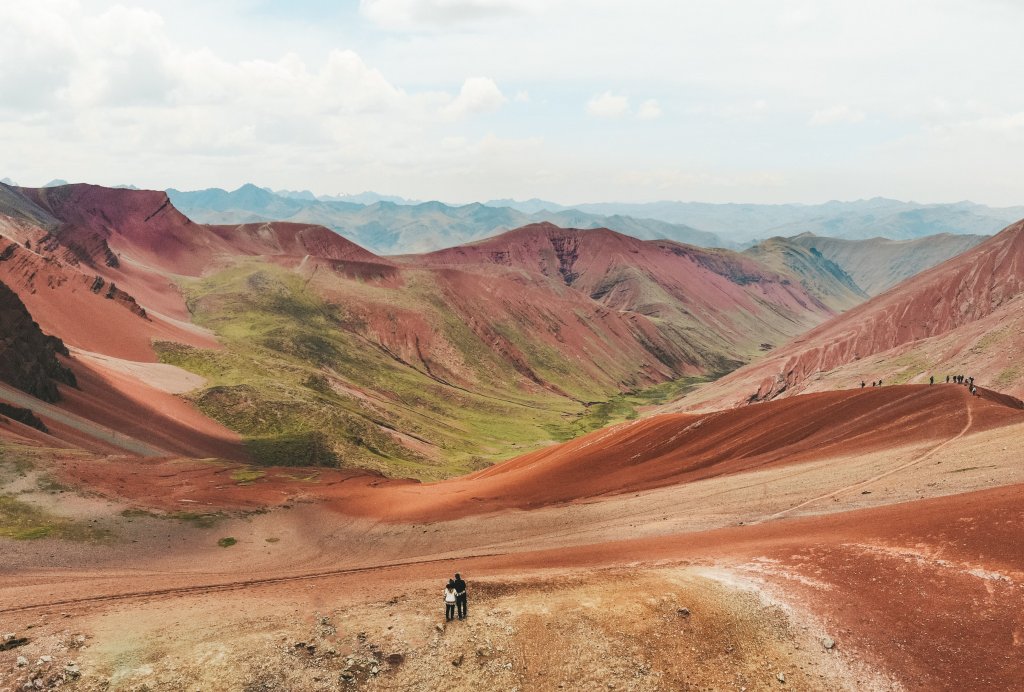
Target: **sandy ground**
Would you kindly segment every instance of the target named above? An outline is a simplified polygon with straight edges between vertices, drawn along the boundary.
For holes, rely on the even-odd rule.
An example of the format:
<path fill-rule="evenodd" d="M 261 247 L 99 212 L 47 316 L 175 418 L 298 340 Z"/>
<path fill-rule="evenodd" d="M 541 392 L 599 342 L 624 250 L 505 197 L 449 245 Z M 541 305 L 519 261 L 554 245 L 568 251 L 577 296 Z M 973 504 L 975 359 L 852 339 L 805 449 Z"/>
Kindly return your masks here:
<path fill-rule="evenodd" d="M 104 533 L 90 541 L 0 539 L 0 631 L 30 640 L 0 654 L 0 689 L 19 689 L 26 683 L 85 690 L 470 689 L 802 689 L 1010 689 L 1019 682 L 1024 643 L 1024 516 L 1019 500 L 1024 489 L 1023 423 L 976 428 L 966 414 L 902 446 L 865 452 L 834 446 L 828 456 L 533 509 L 506 509 L 412 521 L 388 521 L 385 501 L 378 516 L 345 511 L 343 497 L 408 487 L 348 472 L 286 469 L 255 470 L 235 463 L 181 459 L 151 460 L 7 445 L 1 491 Z M 470 581 L 470 619 L 445 625 L 441 618 L 440 585 L 457 569 Z"/>
<path fill-rule="evenodd" d="M 132 361 L 75 348 L 70 349 L 75 358 L 88 361 L 103 369 L 128 375 L 145 384 L 168 393 L 175 394 L 190 392 L 203 386 L 207 379 L 173 365 L 157 363 Z"/>

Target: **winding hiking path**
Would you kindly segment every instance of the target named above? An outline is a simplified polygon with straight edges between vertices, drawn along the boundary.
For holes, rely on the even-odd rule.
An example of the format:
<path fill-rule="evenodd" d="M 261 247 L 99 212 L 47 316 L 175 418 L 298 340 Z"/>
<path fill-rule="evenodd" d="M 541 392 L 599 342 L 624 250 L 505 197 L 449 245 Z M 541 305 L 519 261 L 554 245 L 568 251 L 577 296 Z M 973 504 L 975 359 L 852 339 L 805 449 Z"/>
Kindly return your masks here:
<path fill-rule="evenodd" d="M 967 416 L 967 420 L 959 432 L 916 457 L 905 463 L 864 480 L 849 484 L 831 492 L 814 497 L 791 507 L 763 518 L 758 523 L 781 518 L 807 506 L 849 492 L 859 490 L 863 488 L 902 471 L 914 467 L 944 448 L 963 438 L 973 426 L 974 418 L 971 403 L 973 397 L 968 397 L 965 402 L 964 407 Z"/>

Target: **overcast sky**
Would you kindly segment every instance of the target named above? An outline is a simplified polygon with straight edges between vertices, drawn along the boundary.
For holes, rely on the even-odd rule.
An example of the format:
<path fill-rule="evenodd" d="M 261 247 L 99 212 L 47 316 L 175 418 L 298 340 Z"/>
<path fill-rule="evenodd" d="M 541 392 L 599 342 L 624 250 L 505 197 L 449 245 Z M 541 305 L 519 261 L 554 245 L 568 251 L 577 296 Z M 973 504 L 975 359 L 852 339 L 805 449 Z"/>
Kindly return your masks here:
<path fill-rule="evenodd" d="M 3 0 L 0 4 L 0 175 L 30 186 L 56 179 L 159 188 L 236 187 L 243 183 L 332 194 L 370 191 L 457 202 L 503 197 L 539 197 L 560 202 L 684 200 L 723 202 L 810 202 L 883 196 L 927 202 L 970 200 L 997 205 L 1024 204 L 1019 166 L 1024 159 L 1024 4 L 1010 0 L 705 0 L 289 0 L 166 0 L 116 3 L 103 0 Z"/>

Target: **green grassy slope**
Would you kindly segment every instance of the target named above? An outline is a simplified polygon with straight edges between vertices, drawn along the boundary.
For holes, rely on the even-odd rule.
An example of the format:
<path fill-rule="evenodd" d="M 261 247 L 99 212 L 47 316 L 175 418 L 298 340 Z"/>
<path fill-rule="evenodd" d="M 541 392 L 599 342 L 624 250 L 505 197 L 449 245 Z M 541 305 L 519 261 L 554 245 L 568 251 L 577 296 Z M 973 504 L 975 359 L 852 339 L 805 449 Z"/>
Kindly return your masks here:
<path fill-rule="evenodd" d="M 450 476 L 635 415 L 635 406 L 667 399 L 674 391 L 671 385 L 630 397 L 572 376 L 559 355 L 537 346 L 527 357 L 536 368 L 560 373 L 570 390 L 568 397 L 539 387 L 523 387 L 517 373 L 459 320 L 434 301 L 428 287 L 412 279 L 400 289 L 353 281 L 345 286 L 344 300 L 331 301 L 304 277 L 267 263 L 249 261 L 184 286 L 195 322 L 216 331 L 225 348 L 215 352 L 171 343 L 156 344 L 161 360 L 205 376 L 209 385 L 189 396 L 202 411 L 243 435 L 255 460 L 264 464 L 360 466 L 390 475 L 432 479 Z M 469 368 L 462 376 L 477 380 L 471 390 L 405 360 L 368 336 L 366 320 L 357 307 L 370 300 L 391 302 L 395 311 L 409 310 L 426 317 L 457 353 L 452 360 Z M 605 405 L 580 402 L 613 400 Z"/>

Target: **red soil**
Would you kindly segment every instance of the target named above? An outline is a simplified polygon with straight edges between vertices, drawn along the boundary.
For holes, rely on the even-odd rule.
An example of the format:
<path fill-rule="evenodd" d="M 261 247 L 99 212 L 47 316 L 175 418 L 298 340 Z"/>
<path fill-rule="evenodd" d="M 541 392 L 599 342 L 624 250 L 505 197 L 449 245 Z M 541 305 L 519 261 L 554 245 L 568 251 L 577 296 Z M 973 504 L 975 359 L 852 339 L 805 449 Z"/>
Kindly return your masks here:
<path fill-rule="evenodd" d="M 685 533 L 632 538 L 632 522 L 656 522 L 666 509 L 645 499 L 609 495 L 729 474 L 739 488 L 752 482 L 744 473 L 919 444 L 924 449 L 958 440 L 958 436 L 1023 421 L 1018 401 L 1002 397 L 969 397 L 961 386 L 891 387 L 807 395 L 705 416 L 678 414 L 623 425 L 453 481 L 426 486 L 337 470 L 267 469 L 265 477 L 246 485 L 230 477 L 236 466 L 187 460 L 88 459 L 78 455 L 57 461 L 58 476 L 128 503 L 169 510 L 254 509 L 300 503 L 295 513 L 273 512 L 251 520 L 264 523 L 235 556 L 209 553 L 209 563 L 197 568 L 194 555 L 159 553 L 129 572 L 123 565 L 87 569 L 66 588 L 55 591 L 52 569 L 22 575 L 10 608 L 57 599 L 149 592 L 158 600 L 224 598 L 216 584 L 236 585 L 256 611 L 292 603 L 300 591 L 288 574 L 315 588 L 317 610 L 346 598 L 379 599 L 454 568 L 482 581 L 534 574 L 542 581 L 567 570 L 684 563 L 723 579 L 749 578 L 774 597 L 810 612 L 837 642 L 839 655 L 855 658 L 911 689 L 1014 689 L 1019 679 L 1020 646 L 1024 646 L 1024 548 L 1020 485 L 878 507 Z M 574 500 L 589 497 L 596 502 L 621 503 L 625 514 L 601 542 L 584 545 L 563 542 L 564 532 L 579 529 Z M 515 530 L 479 539 L 455 563 L 447 533 L 520 526 L 525 513 L 504 511 L 563 504 L 548 519 L 547 532 L 519 543 Z M 307 539 L 275 559 L 262 545 L 264 535 L 278 535 L 288 527 Z M 117 608 L 117 603 L 87 602 L 59 606 L 79 614 Z M 674 512 L 715 515 L 724 508 L 694 505 Z M 948 475 L 964 469 L 941 466 L 931 473 Z M 305 502 L 326 499 L 330 513 Z M 336 513 L 365 515 L 371 521 L 351 520 Z M 159 588 L 183 588 L 181 595 L 161 594 Z M 345 573 L 366 565 L 380 565 L 364 572 Z M 699 618 L 703 603 L 688 603 Z M 298 479 L 315 472 L 316 484 Z M 248 531 L 240 520 L 232 531 Z"/>
<path fill-rule="evenodd" d="M 813 394 L 755 406 L 702 415 L 667 414 L 609 428 L 560 445 L 528 454 L 462 478 L 426 485 L 389 485 L 346 495 L 338 509 L 393 520 L 438 520 L 511 508 L 530 509 L 605 495 L 622 494 L 770 467 L 886 449 L 917 442 L 942 442 L 966 429 L 978 431 L 1024 420 L 1024 411 L 971 395 L 963 387 L 923 385 L 855 390 Z"/>
<path fill-rule="evenodd" d="M 684 559 L 707 563 L 743 564 L 747 568 L 784 591 L 800 595 L 805 605 L 820 617 L 841 648 L 855 650 L 906 685 L 929 689 L 1016 690 L 1020 681 L 1020 649 L 1024 643 L 1024 541 L 1024 512 L 1019 505 L 1024 486 L 1016 485 L 865 510 L 650 539 L 639 539 L 459 561 L 459 566 L 466 574 L 510 570 L 594 567 L 608 564 L 653 563 Z"/>
<path fill-rule="evenodd" d="M 158 314 L 143 315 L 139 306 L 130 295 L 118 290 L 111 299 L 111 282 L 102 279 L 94 292 L 97 274 L 85 274 L 78 268 L 40 255 L 21 247 L 15 247 L 8 258 L 0 263 L 0 279 L 18 293 L 32 316 L 45 333 L 58 335 L 67 345 L 131 360 L 154 361 L 155 357 L 151 344 L 154 339 L 180 342 L 206 348 L 216 348 L 216 340 L 202 332 L 164 319 Z M 178 291 L 169 292 L 163 289 L 164 303 L 181 302 Z"/>
<path fill-rule="evenodd" d="M 61 387 L 60 408 L 166 451 L 171 455 L 195 457 L 216 457 L 243 461 L 247 459 L 239 435 L 206 417 L 181 398 L 146 385 L 127 375 L 98 367 L 93 363 L 73 358 L 70 363 L 78 381 L 79 388 Z"/>
<path fill-rule="evenodd" d="M 832 312 L 800 287 L 745 256 L 725 250 L 704 249 L 665 240 L 643 241 L 605 229 L 564 229 L 549 223 L 539 223 L 524 227 L 469 245 L 442 250 L 408 259 L 420 265 L 489 267 L 506 271 L 537 273 L 569 286 L 613 309 L 638 310 L 645 314 L 657 314 L 661 296 L 651 293 L 647 286 L 650 282 L 682 302 L 696 315 L 715 315 L 725 325 L 731 324 L 733 311 L 765 319 L 763 299 L 800 318 L 831 316 Z"/>
<path fill-rule="evenodd" d="M 236 225 L 213 225 L 204 227 L 221 240 L 237 255 L 283 256 L 298 257 L 309 256 L 322 259 L 390 265 L 389 262 L 322 226 L 287 222 L 270 222 Z"/>
<path fill-rule="evenodd" d="M 1024 421 L 1024 411 L 966 394 L 965 388 L 952 386 L 906 386 L 808 395 L 709 415 L 668 414 L 605 429 L 561 445 L 528 454 L 467 476 L 433 484 L 383 478 L 355 470 L 316 469 L 316 485 L 296 484 L 295 477 L 311 471 L 273 468 L 257 483 L 243 488 L 224 485 L 225 468 L 193 463 L 187 473 L 159 474 L 131 462 L 98 466 L 83 461 L 72 474 L 90 486 L 148 506 L 172 509 L 182 499 L 226 507 L 277 506 L 296 496 L 324 500 L 340 513 L 391 522 L 443 521 L 513 509 L 534 509 L 626 494 L 715 477 L 883 450 L 918 443 L 941 444 L 965 430 L 976 432 Z M 139 430 L 140 439 L 168 444 Z"/>
<path fill-rule="evenodd" d="M 816 375 L 897 347 L 948 334 L 996 314 L 1024 292 L 1024 222 L 1018 222 L 965 253 L 923 272 L 799 337 L 762 360 L 735 371 L 717 383 L 706 402 L 715 407 L 738 403 L 752 396 L 762 400 L 777 396 L 785 391 L 798 391 Z M 964 349 L 960 372 L 974 372 L 970 365 L 985 349 L 969 352 Z M 1009 367 L 1020 357 L 1019 349 L 1011 349 L 1002 354 L 1003 368 Z"/>

